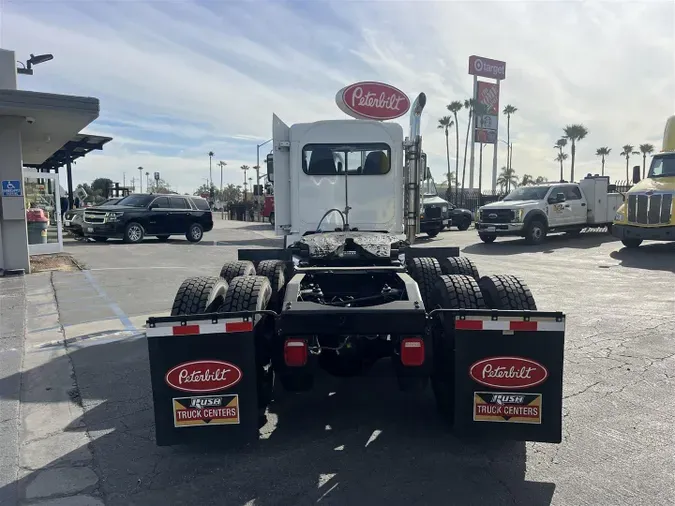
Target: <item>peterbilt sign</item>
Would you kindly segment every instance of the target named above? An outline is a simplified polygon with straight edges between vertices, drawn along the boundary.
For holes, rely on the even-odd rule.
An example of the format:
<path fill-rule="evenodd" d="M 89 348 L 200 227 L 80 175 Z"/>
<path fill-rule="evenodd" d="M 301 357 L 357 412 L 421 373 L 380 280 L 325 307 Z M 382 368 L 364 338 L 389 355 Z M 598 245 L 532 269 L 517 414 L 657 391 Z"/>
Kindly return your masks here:
<path fill-rule="evenodd" d="M 485 77 L 500 80 L 504 80 L 506 76 L 506 66 L 505 62 L 500 61 L 473 55 L 469 59 L 469 74 L 474 76 Z"/>
<path fill-rule="evenodd" d="M 341 110 L 348 115 L 358 119 L 383 120 L 394 119 L 406 114 L 410 107 L 410 99 L 400 90 L 387 84 L 373 81 L 366 81 L 352 84 L 338 91 L 336 95 L 336 103 Z"/>

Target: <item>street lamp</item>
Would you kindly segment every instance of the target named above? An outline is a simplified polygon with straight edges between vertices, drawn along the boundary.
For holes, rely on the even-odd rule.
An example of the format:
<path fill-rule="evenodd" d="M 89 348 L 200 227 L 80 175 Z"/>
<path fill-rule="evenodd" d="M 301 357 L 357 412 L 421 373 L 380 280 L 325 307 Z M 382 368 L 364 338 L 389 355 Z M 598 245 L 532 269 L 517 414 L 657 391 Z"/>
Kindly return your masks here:
<path fill-rule="evenodd" d="M 139 166 L 138 168 L 139 172 L 139 184 L 140 186 L 139 193 L 143 193 L 142 186 L 142 181 L 143 181 L 142 177 L 143 167 Z"/>
<path fill-rule="evenodd" d="M 513 143 L 511 142 L 510 144 L 502 139 L 497 139 L 501 142 L 507 145 L 507 162 L 506 166 L 507 168 L 511 168 L 512 156 Z"/>
<path fill-rule="evenodd" d="M 270 139 L 258 145 L 257 146 L 257 160 L 255 170 L 256 168 L 256 184 L 259 184 L 260 177 L 259 172 L 260 167 L 259 152 L 261 147 L 268 143 L 272 141 L 274 139 Z"/>
<path fill-rule="evenodd" d="M 146 177 L 146 189 L 149 194 L 150 192 L 150 173 L 146 171 L 145 173 Z"/>
<path fill-rule="evenodd" d="M 17 74 L 29 75 L 33 75 L 33 71 L 32 66 L 40 64 L 51 60 L 54 58 L 52 54 L 42 54 L 38 55 L 30 54 L 30 58 L 27 60 L 25 65 L 21 62 L 16 62 L 22 64 L 24 68 L 17 68 Z"/>

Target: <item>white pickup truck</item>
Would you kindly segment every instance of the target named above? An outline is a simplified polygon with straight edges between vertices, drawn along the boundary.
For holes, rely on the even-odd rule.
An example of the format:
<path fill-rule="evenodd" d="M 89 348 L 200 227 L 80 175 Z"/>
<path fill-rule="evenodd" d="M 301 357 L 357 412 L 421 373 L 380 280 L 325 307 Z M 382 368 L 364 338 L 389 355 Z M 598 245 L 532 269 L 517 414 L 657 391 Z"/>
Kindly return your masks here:
<path fill-rule="evenodd" d="M 617 210 L 624 200 L 624 196 L 619 193 L 609 193 L 609 176 L 588 175 L 578 183 L 551 183 L 519 187 L 507 195 L 503 200 L 483 206 L 479 209 L 476 225 L 476 229 L 481 240 L 486 243 L 493 243 L 497 237 L 508 236 L 522 236 L 531 244 L 538 244 L 544 241 L 548 232 L 565 232 L 572 235 L 578 235 L 584 228 L 606 226 L 610 229 Z"/>

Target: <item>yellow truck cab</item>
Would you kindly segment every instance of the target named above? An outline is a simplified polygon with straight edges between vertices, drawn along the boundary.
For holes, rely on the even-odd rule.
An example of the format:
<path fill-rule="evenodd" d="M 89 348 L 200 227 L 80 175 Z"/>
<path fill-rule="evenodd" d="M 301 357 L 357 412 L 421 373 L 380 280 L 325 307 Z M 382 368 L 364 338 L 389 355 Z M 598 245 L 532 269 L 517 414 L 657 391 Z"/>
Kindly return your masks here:
<path fill-rule="evenodd" d="M 631 248 L 637 248 L 644 240 L 675 241 L 675 116 L 671 116 L 668 120 L 664 131 L 662 151 L 653 156 L 647 177 L 640 181 L 640 166 L 634 166 L 633 171 L 633 180 L 634 186 L 627 192 L 625 202 L 617 211 L 612 227 L 612 235 L 620 239 L 625 246 Z"/>

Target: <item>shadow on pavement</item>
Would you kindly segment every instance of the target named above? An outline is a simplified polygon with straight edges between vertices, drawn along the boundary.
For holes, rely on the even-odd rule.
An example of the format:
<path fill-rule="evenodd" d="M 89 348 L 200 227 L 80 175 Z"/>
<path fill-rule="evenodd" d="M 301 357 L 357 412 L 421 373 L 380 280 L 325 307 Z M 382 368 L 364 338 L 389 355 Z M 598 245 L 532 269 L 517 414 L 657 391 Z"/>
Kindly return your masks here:
<path fill-rule="evenodd" d="M 675 243 L 648 243 L 634 249 L 622 247 L 621 249 L 610 253 L 611 258 L 620 261 L 620 265 L 624 267 L 652 270 L 660 270 L 675 273 Z"/>
<path fill-rule="evenodd" d="M 157 447 L 154 440 L 154 418 L 148 366 L 147 342 L 139 338 L 69 347 L 69 356 L 58 358 L 41 367 L 23 373 L 32 388 L 31 401 L 49 403 L 55 399 L 49 380 L 72 361 L 79 389 L 79 399 L 85 408 L 84 423 L 78 419 L 65 428 L 66 434 L 88 430 L 103 498 L 108 506 L 187 504 L 214 505 L 243 505 L 254 498 L 256 506 L 317 504 L 385 504 L 389 506 L 419 504 L 503 505 L 510 504 L 550 505 L 555 488 L 553 483 L 525 482 L 526 451 L 524 443 L 457 440 L 438 419 L 430 392 L 412 395 L 399 392 L 389 372 L 390 363 L 379 363 L 366 378 L 341 379 L 321 376 L 315 389 L 307 394 L 280 394 L 270 408 L 271 418 L 278 416 L 277 425 L 268 438 L 244 447 L 226 448 L 214 441 L 207 447 Z M 69 464 L 78 459 L 79 447 L 51 464 Z M 19 481 L 22 489 L 36 476 L 34 471 Z"/>
<path fill-rule="evenodd" d="M 493 244 L 485 244 L 480 242 L 465 247 L 461 250 L 465 253 L 481 255 L 515 255 L 525 253 L 553 253 L 558 249 L 562 248 L 581 249 L 588 249 L 597 247 L 605 243 L 619 240 L 604 231 L 602 232 L 586 232 L 576 237 L 571 237 L 565 234 L 557 234 L 548 236 L 543 244 L 537 245 L 530 245 L 526 243 L 524 239 L 498 238 Z"/>
<path fill-rule="evenodd" d="M 155 238 L 146 238 L 141 243 L 135 244 L 126 244 L 122 240 L 114 239 L 105 242 L 85 241 L 69 241 L 64 243 L 64 247 L 73 247 L 85 246 L 104 247 L 108 246 L 117 247 L 122 246 L 137 247 L 150 244 L 165 244 L 173 246 L 250 246 L 273 247 L 283 247 L 283 238 L 274 238 L 258 237 L 258 238 L 235 240 L 210 240 L 206 238 L 199 242 L 195 243 L 187 241 L 186 239 L 172 238 L 166 241 L 161 241 Z"/>

